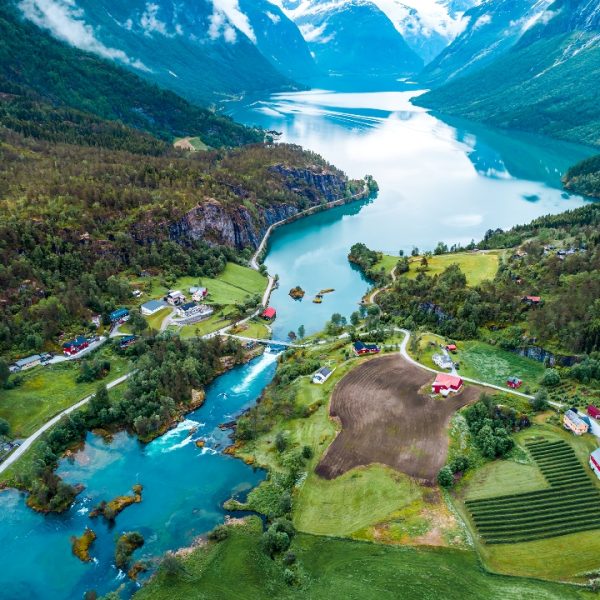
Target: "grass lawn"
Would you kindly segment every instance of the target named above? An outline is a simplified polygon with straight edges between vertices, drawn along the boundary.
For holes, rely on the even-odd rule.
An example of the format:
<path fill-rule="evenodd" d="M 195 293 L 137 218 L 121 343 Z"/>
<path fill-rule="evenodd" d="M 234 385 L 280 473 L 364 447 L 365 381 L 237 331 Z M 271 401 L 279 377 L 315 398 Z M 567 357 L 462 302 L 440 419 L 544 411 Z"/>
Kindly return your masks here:
<path fill-rule="evenodd" d="M 158 311 L 152 315 L 146 317 L 146 319 L 150 328 L 156 331 L 160 331 L 162 323 L 167 316 L 174 310 L 170 307 L 165 307 Z"/>
<path fill-rule="evenodd" d="M 283 580 L 284 565 L 267 557 L 260 549 L 261 523 L 253 517 L 248 525 L 232 527 L 227 540 L 197 549 L 184 559 L 185 575 L 176 577 L 159 574 L 136 594 L 136 600 L 191 600 L 195 599 L 228 600 L 236 598 L 247 600 L 263 600 L 267 598 L 325 600 L 335 598 L 369 600 L 396 600 L 400 598 L 422 599 L 441 598 L 448 600 L 487 600 L 491 598 L 502 598 L 508 600 L 562 600 L 588 597 L 586 593 L 573 587 L 524 579 L 488 575 L 482 570 L 474 552 L 445 549 L 421 549 L 392 547 L 369 543 L 299 534 L 295 537 L 292 550 L 298 558 L 295 568 L 300 574 L 300 585 L 290 587 Z"/>
<path fill-rule="evenodd" d="M 480 341 L 458 342 L 458 351 L 456 358 L 460 363 L 460 374 L 470 378 L 482 380 L 486 382 L 505 387 L 508 376 L 515 376 L 523 380 L 523 385 L 520 391 L 532 391 L 537 389 L 540 378 L 544 375 L 545 368 L 543 364 Z"/>
<path fill-rule="evenodd" d="M 485 252 L 468 252 L 439 255 L 428 258 L 429 267 L 425 274 L 431 276 L 439 274 L 452 264 L 458 264 L 467 279 L 468 285 L 475 286 L 486 280 L 493 279 L 497 273 L 500 257 L 503 251 L 489 251 Z M 382 266 L 389 272 L 395 267 L 398 261 L 398 257 L 384 255 L 383 259 L 375 265 L 374 270 Z M 417 276 L 417 269 L 420 265 L 422 257 L 410 257 L 410 271 L 404 275 L 412 279 Z"/>
<path fill-rule="evenodd" d="M 416 352 L 409 352 L 414 359 L 428 367 L 438 370 L 440 370 L 438 366 L 433 362 L 432 358 L 434 354 L 440 354 L 441 350 L 440 345 L 445 345 L 448 343 L 446 339 L 441 336 L 431 333 L 419 334 L 417 341 L 417 348 Z"/>
<path fill-rule="evenodd" d="M 249 268 L 233 263 L 228 263 L 224 271 L 216 278 L 200 277 L 183 277 L 178 279 L 171 289 L 180 289 L 184 294 L 189 295 L 189 288 L 193 286 L 201 286 L 208 288 L 208 303 L 225 305 L 243 301 L 246 297 L 257 294 L 262 295 L 267 286 L 267 279 L 259 273 Z M 154 278 L 150 297 L 157 298 L 164 296 L 169 290 L 161 285 L 158 278 Z"/>
<path fill-rule="evenodd" d="M 586 573 L 600 569 L 600 530 L 593 530 L 540 540 L 521 543 L 488 545 L 481 543 L 478 537 L 474 536 L 476 546 L 487 568 L 497 573 L 564 581 L 587 581 Z M 503 460 L 487 463 L 469 475 L 453 496 L 456 507 L 467 523 L 470 523 L 462 500 L 525 492 L 549 487 L 535 463 L 523 464 Z M 586 470 L 590 472 L 587 462 L 588 454 L 598 445 L 591 434 L 578 437 L 566 432 L 560 426 L 544 423 L 548 418 L 555 419 L 549 412 L 535 419 L 537 423 L 515 435 L 515 440 L 522 445 L 532 440 L 544 438 L 549 441 L 563 440 L 568 442 L 575 451 Z M 592 475 L 592 479 L 600 488 L 600 482 Z"/>
<path fill-rule="evenodd" d="M 80 370 L 78 361 L 66 361 L 66 362 L 45 366 L 39 366 L 21 373 L 24 379 L 21 385 L 10 390 L 0 390 L 0 417 L 10 422 L 12 435 L 17 438 L 27 437 L 53 416 L 93 392 L 97 387 L 100 381 L 88 383 L 75 383 Z M 109 353 L 108 349 L 103 348 L 92 355 L 107 357 L 111 363 L 110 373 L 101 382 L 107 383 L 128 372 L 128 361 Z"/>
<path fill-rule="evenodd" d="M 212 332 L 218 330 L 231 324 L 231 316 L 234 312 L 234 307 L 226 306 L 208 318 L 197 323 L 180 327 L 172 325 L 168 329 L 179 333 L 182 339 L 201 336 Z"/>

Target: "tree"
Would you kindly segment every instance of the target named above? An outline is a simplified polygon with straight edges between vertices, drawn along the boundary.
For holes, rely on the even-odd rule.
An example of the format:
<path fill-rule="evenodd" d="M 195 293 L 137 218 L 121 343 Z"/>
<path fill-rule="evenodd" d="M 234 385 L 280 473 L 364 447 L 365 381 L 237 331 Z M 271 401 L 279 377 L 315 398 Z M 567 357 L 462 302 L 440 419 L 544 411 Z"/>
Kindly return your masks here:
<path fill-rule="evenodd" d="M 99 416 L 103 410 L 108 410 L 110 407 L 110 400 L 108 390 L 106 386 L 102 384 L 98 386 L 96 393 L 90 398 L 89 409 L 91 414 Z"/>
<path fill-rule="evenodd" d="M 303 325 L 299 325 L 297 333 L 299 338 L 302 339 L 305 337 L 305 326 Z"/>
<path fill-rule="evenodd" d="M 282 453 L 283 452 L 284 452 L 287 446 L 287 441 L 283 433 L 281 431 L 277 433 L 275 440 L 275 446 L 278 452 Z"/>
<path fill-rule="evenodd" d="M 541 382 L 543 386 L 550 387 L 554 387 L 560 384 L 561 380 L 560 375 L 556 369 L 546 369 Z"/>
<path fill-rule="evenodd" d="M 438 484 L 443 487 L 448 488 L 452 486 L 454 482 L 454 477 L 452 471 L 449 466 L 444 466 L 439 472 L 437 478 Z"/>
<path fill-rule="evenodd" d="M 0 384 L 3 388 L 7 385 L 9 378 L 10 374 L 10 370 L 8 365 L 4 359 L 0 359 Z"/>
<path fill-rule="evenodd" d="M 167 552 L 163 558 L 160 564 L 160 569 L 163 574 L 169 578 L 174 578 L 181 575 L 186 574 L 186 571 L 182 561 L 178 556 L 171 552 Z"/>
<path fill-rule="evenodd" d="M 148 323 L 141 314 L 137 311 L 130 312 L 129 325 L 134 333 L 139 335 L 148 329 Z"/>
<path fill-rule="evenodd" d="M 0 418 L 0 436 L 5 436 L 9 434 L 10 430 L 10 426 L 9 422 L 2 418 Z"/>
<path fill-rule="evenodd" d="M 546 389 L 542 387 L 538 391 L 531 402 L 531 406 L 534 411 L 539 412 L 548 409 L 548 393 Z"/>

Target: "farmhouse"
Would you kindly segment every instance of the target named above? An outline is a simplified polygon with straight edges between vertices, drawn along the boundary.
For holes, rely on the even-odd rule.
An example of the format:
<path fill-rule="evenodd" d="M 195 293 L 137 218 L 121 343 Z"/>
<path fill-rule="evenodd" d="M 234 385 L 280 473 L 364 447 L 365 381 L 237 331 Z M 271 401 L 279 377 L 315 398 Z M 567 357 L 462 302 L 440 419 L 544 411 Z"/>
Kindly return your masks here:
<path fill-rule="evenodd" d="M 67 356 L 72 356 L 80 352 L 89 346 L 89 340 L 83 336 L 77 336 L 74 340 L 67 342 L 63 344 L 63 353 Z"/>
<path fill-rule="evenodd" d="M 318 370 L 315 374 L 312 379 L 313 383 L 318 384 L 323 384 L 332 375 L 333 371 L 327 367 L 323 367 Z"/>
<path fill-rule="evenodd" d="M 177 290 L 173 290 L 168 292 L 164 299 L 169 304 L 173 306 L 178 306 L 185 303 L 186 299 L 185 295 L 181 291 Z"/>
<path fill-rule="evenodd" d="M 581 417 L 573 410 L 567 410 L 563 416 L 563 424 L 564 428 L 571 431 L 577 435 L 581 435 L 588 432 L 590 425 L 586 422 L 585 417 Z"/>
<path fill-rule="evenodd" d="M 513 389 L 517 389 L 521 387 L 523 382 L 519 378 L 512 376 L 507 379 L 507 385 L 508 387 Z"/>
<path fill-rule="evenodd" d="M 432 385 L 432 392 L 436 394 L 441 394 L 445 396 L 452 392 L 456 393 L 463 387 L 463 379 L 455 375 L 445 374 L 442 373 L 437 375 L 435 380 Z"/>
<path fill-rule="evenodd" d="M 32 368 L 40 364 L 42 360 L 42 356 L 37 354 L 36 355 L 32 355 L 16 361 L 14 365 L 11 369 L 11 371 L 15 372 Z"/>
<path fill-rule="evenodd" d="M 595 419 L 599 419 L 600 417 L 600 409 L 592 405 L 588 405 L 587 408 L 587 412 L 589 416 Z"/>
<path fill-rule="evenodd" d="M 600 478 L 600 448 L 595 449 L 590 455 L 589 464 L 592 469 L 598 478 Z"/>
<path fill-rule="evenodd" d="M 263 311 L 262 315 L 261 315 L 263 319 L 270 321 L 276 318 L 276 309 L 272 307 L 268 307 Z"/>
<path fill-rule="evenodd" d="M 449 344 L 446 346 L 446 350 L 450 352 L 455 353 L 457 352 L 457 346 L 454 344 Z"/>
<path fill-rule="evenodd" d="M 111 322 L 114 323 L 120 321 L 126 321 L 129 317 L 129 311 L 125 308 L 120 308 L 110 313 L 109 317 Z"/>
<path fill-rule="evenodd" d="M 205 299 L 208 294 L 207 288 L 203 287 L 190 287 L 189 291 L 192 297 L 192 300 L 196 302 L 200 302 Z"/>
<path fill-rule="evenodd" d="M 380 348 L 375 344 L 367 344 L 361 341 L 356 341 L 353 345 L 353 350 L 356 356 L 371 354 L 376 354 L 380 352 Z"/>
<path fill-rule="evenodd" d="M 145 316 L 149 316 L 154 314 L 159 311 L 167 305 L 163 300 L 151 300 L 141 305 L 140 310 L 141 314 Z"/>

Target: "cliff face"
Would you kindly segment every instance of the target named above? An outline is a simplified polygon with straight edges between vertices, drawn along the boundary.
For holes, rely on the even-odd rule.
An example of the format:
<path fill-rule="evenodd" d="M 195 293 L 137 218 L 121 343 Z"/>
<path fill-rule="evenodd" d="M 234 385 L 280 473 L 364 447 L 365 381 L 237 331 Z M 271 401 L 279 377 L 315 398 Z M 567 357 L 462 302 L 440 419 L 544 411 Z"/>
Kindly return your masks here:
<path fill-rule="evenodd" d="M 247 247 L 257 248 L 266 231 L 272 224 L 295 215 L 299 212 L 308 208 L 343 198 L 347 195 L 348 181 L 344 176 L 321 169 L 304 169 L 279 165 L 269 168 L 282 177 L 282 181 L 295 200 L 276 202 L 266 205 L 257 202 L 253 202 L 250 209 L 247 204 L 230 205 L 211 198 L 193 208 L 169 227 L 169 238 L 180 242 L 186 238 L 205 241 L 210 244 L 223 245 L 240 249 Z"/>

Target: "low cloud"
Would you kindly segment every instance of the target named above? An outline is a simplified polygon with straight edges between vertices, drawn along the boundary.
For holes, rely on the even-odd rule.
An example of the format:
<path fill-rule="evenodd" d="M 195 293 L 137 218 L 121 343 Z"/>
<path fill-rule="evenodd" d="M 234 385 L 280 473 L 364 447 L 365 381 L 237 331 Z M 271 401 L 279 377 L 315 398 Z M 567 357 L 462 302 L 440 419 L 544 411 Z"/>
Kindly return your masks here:
<path fill-rule="evenodd" d="M 209 31 L 211 38 L 215 39 L 222 33 L 227 42 L 236 41 L 235 28 L 246 35 L 252 42 L 256 43 L 256 36 L 248 18 L 240 9 L 238 0 L 213 0 L 213 14 L 211 17 L 211 25 Z M 233 36 L 228 32 L 228 28 L 233 30 Z M 228 34 L 231 39 L 226 39 Z M 212 27 L 216 23 L 218 27 Z"/>
<path fill-rule="evenodd" d="M 84 21 L 84 11 L 77 7 L 74 0 L 22 0 L 19 6 L 25 17 L 40 27 L 48 30 L 56 37 L 76 47 L 96 54 L 102 57 L 118 61 L 144 71 L 151 71 L 141 61 L 131 58 L 121 50 L 104 45 L 97 37 L 92 27 Z"/>

